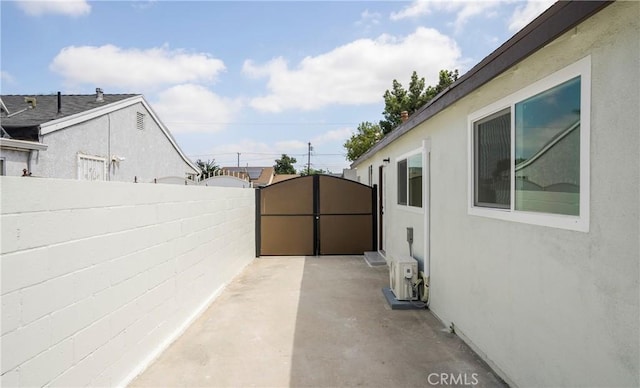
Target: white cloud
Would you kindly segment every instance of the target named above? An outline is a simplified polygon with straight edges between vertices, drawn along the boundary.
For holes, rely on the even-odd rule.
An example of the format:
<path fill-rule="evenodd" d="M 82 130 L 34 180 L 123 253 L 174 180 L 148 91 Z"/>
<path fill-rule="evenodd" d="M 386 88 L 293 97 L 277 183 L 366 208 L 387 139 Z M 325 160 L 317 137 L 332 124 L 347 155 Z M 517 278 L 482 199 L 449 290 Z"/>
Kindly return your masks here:
<path fill-rule="evenodd" d="M 510 32 L 516 32 L 518 31 L 555 3 L 555 0 L 530 0 L 523 6 L 517 7 L 510 19 L 508 28 Z"/>
<path fill-rule="evenodd" d="M 341 129 L 331 130 L 324 133 L 312 139 L 312 144 L 322 145 L 323 144 L 338 141 L 343 142 L 349 138 L 356 131 L 350 128 L 343 128 Z"/>
<path fill-rule="evenodd" d="M 456 33 L 460 33 L 468 21 L 475 16 L 482 15 L 486 17 L 490 17 L 494 16 L 493 10 L 504 4 L 504 1 L 478 1 L 474 2 L 458 2 L 448 3 L 458 6 L 456 19 L 454 22 L 454 26 Z"/>
<path fill-rule="evenodd" d="M 110 87 L 124 89 L 129 92 L 136 92 L 140 89 L 159 87 L 170 84 L 201 82 L 213 82 L 225 68 L 224 62 L 205 53 L 192 53 L 181 50 L 170 50 L 166 45 L 161 47 L 146 49 L 139 49 L 135 48 L 127 49 L 111 45 L 97 46 L 71 46 L 63 48 L 56 56 L 50 65 L 50 69 L 63 77 L 68 85 L 72 87 L 82 84 L 89 84 L 93 86 L 99 86 L 106 90 Z"/>
<path fill-rule="evenodd" d="M 290 68 L 286 60 L 280 57 L 263 64 L 256 64 L 250 60 L 246 60 L 243 66 L 243 73 L 250 77 L 256 78 L 267 77 L 269 94 L 251 100 L 250 105 L 257 110 L 275 112 L 296 108 L 307 110 L 317 109 L 333 104 L 358 105 L 379 102 L 384 90 L 389 89 L 393 78 L 406 83 L 414 70 L 427 79 L 428 85 L 437 82 L 438 70 L 454 68 L 461 63 L 461 53 L 455 41 L 433 29 L 420 27 L 413 33 L 405 37 L 382 35 L 376 39 L 360 39 L 336 48 L 329 52 L 313 57 L 306 57 L 294 68 Z"/>
<path fill-rule="evenodd" d="M 360 18 L 355 24 L 357 26 L 362 27 L 366 30 L 368 30 L 373 26 L 379 24 L 382 16 L 379 12 L 371 12 L 367 9 L 361 13 Z"/>
<path fill-rule="evenodd" d="M 391 20 L 396 21 L 409 18 L 415 18 L 426 15 L 430 14 L 431 10 L 428 2 L 423 0 L 416 0 L 409 5 L 405 7 L 400 11 L 391 13 L 390 18 Z"/>
<path fill-rule="evenodd" d="M 46 14 L 58 14 L 77 17 L 89 14 L 91 10 L 91 7 L 86 0 L 45 0 L 41 1 L 25 0 L 20 0 L 15 4 L 27 14 L 31 16 L 40 16 Z"/>
<path fill-rule="evenodd" d="M 0 72 L 0 80 L 2 83 L 13 84 L 15 83 L 15 79 L 10 73 L 3 70 L 1 71 Z"/>
<path fill-rule="evenodd" d="M 240 101 L 227 99 L 219 96 L 212 92 L 204 86 L 192 84 L 182 84 L 170 88 L 159 93 L 157 99 L 150 104 L 158 114 L 160 118 L 173 133 L 198 132 L 216 132 L 220 131 L 235 118 L 242 105 Z"/>
<path fill-rule="evenodd" d="M 308 143 L 303 141 L 295 140 L 286 140 L 284 141 L 279 141 L 275 143 L 275 149 L 282 150 L 286 150 L 288 154 L 295 153 L 302 151 L 308 151 Z"/>
<path fill-rule="evenodd" d="M 407 6 L 400 11 L 391 13 L 390 19 L 394 21 L 425 16 L 437 11 L 447 13 L 456 13 L 455 21 L 450 24 L 454 26 L 456 33 L 460 33 L 465 25 L 470 19 L 479 15 L 487 17 L 491 17 L 495 14 L 494 10 L 507 1 L 501 0 L 486 0 L 480 1 L 458 0 L 440 0 L 436 1 L 414 0 L 411 4 Z"/>

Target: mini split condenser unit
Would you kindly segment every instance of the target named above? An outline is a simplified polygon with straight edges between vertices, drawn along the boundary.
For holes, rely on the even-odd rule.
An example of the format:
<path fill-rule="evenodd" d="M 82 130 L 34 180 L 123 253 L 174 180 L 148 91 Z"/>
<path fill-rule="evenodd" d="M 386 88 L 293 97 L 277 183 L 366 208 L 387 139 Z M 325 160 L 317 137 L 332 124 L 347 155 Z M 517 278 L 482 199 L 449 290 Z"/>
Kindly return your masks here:
<path fill-rule="evenodd" d="M 397 300 L 417 300 L 418 297 L 416 291 L 412 286 L 417 282 L 418 270 L 418 263 L 413 257 L 406 256 L 390 259 L 390 287 Z"/>

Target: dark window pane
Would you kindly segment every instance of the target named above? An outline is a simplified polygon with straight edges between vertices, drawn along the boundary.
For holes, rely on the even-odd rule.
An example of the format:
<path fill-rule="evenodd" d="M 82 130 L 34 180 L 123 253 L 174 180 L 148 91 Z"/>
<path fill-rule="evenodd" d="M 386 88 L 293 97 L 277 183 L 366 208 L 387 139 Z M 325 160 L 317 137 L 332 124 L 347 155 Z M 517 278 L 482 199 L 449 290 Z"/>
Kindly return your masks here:
<path fill-rule="evenodd" d="M 515 209 L 520 210 L 572 215 L 579 215 L 580 167 L 580 76 L 519 103 L 515 107 L 515 170 L 516 174 L 515 195 Z"/>
<path fill-rule="evenodd" d="M 405 159 L 398 162 L 397 167 L 397 175 L 398 197 L 398 204 L 403 205 L 407 205 L 407 160 Z"/>
<path fill-rule="evenodd" d="M 511 115 L 508 109 L 474 123 L 475 165 L 475 198 L 474 205 L 479 206 L 505 208 L 510 208 L 510 151 Z"/>

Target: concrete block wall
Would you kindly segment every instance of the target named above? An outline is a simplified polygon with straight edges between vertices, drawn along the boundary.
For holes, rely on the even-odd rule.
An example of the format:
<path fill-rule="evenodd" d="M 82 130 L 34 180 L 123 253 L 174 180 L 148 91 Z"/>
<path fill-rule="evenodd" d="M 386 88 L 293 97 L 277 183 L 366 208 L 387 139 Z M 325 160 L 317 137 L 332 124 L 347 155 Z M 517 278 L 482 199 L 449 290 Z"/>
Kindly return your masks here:
<path fill-rule="evenodd" d="M 1 312 L 0 361 L 2 386 L 110 386 L 125 385 L 178 336 L 209 304 L 227 283 L 255 257 L 255 197 L 252 189 L 80 181 L 9 177 L 1 177 L 1 256 L 0 275 Z"/>

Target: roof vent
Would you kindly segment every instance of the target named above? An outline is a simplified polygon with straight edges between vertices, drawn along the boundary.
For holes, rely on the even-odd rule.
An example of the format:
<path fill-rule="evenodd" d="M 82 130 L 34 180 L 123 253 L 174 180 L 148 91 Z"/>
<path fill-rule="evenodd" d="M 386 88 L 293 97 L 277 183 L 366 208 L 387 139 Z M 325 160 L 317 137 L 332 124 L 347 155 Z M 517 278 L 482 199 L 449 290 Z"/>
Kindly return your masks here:
<path fill-rule="evenodd" d="M 96 102 L 104 102 L 104 97 L 103 90 L 100 88 L 96 88 Z"/>
<path fill-rule="evenodd" d="M 29 104 L 29 108 L 32 109 L 36 107 L 36 97 L 25 97 L 24 100 L 25 103 Z"/>

